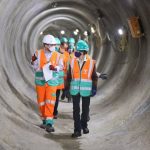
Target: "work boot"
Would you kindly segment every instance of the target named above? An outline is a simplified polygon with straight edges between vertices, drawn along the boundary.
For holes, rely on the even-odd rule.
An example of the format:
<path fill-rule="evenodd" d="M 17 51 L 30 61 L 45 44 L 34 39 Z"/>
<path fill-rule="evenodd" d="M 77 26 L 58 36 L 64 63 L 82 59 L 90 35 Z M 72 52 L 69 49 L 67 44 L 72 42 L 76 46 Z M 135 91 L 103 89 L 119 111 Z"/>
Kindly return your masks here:
<path fill-rule="evenodd" d="M 89 129 L 87 128 L 83 128 L 83 134 L 88 134 L 89 133 Z"/>
<path fill-rule="evenodd" d="M 68 97 L 68 103 L 71 103 L 71 97 L 72 96 Z"/>
<path fill-rule="evenodd" d="M 41 124 L 39 127 L 43 129 L 46 129 L 46 124 Z"/>
<path fill-rule="evenodd" d="M 46 120 L 43 120 L 43 122 L 39 127 L 43 129 L 47 128 L 46 127 Z"/>
<path fill-rule="evenodd" d="M 53 126 L 50 124 L 49 123 L 46 127 L 46 131 L 49 132 L 54 132 L 55 131 Z"/>
<path fill-rule="evenodd" d="M 77 131 L 76 131 L 72 134 L 72 138 L 76 138 L 81 136 L 81 132 Z"/>

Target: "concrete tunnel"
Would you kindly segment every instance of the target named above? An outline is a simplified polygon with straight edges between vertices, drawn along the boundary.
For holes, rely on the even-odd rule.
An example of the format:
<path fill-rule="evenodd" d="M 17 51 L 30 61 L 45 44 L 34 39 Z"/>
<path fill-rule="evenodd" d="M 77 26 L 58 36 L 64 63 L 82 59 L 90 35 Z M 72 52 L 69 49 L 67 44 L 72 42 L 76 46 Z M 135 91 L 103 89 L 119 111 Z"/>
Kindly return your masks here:
<path fill-rule="evenodd" d="M 85 0 L 0 0 L 0 7 L 0 86 L 0 150 L 45 150 L 49 149 L 54 150 L 72 150 L 117 150 L 149 150 L 150 142 L 150 84 L 149 80 L 150 72 L 150 43 L 150 28 L 149 30 L 150 21 L 149 17 L 150 13 L 150 1 L 146 0 L 97 0 L 95 1 Z M 90 114 L 91 118 L 89 124 L 90 134 L 84 135 L 80 138 L 73 140 L 70 136 L 73 131 L 72 103 L 61 102 L 59 106 L 59 117 L 55 122 L 55 133 L 49 134 L 36 126 L 41 123 L 38 111 L 34 86 L 34 73 L 31 67 L 30 62 L 31 56 L 34 51 L 41 46 L 42 33 L 50 33 L 56 36 L 60 36 L 60 30 L 66 31 L 66 36 L 72 36 L 75 29 L 79 29 L 81 35 L 74 35 L 76 39 L 81 38 L 88 38 L 90 46 L 90 56 L 96 59 L 97 67 L 97 71 L 108 74 L 108 79 L 104 81 L 99 79 L 97 96 L 91 99 Z M 133 38 L 127 20 L 133 16 L 138 16 L 140 19 L 140 24 L 143 35 L 138 38 Z M 91 32 L 91 27 L 94 28 L 94 33 Z M 86 30 L 88 37 L 83 34 Z M 117 34 L 121 30 L 123 35 Z"/>

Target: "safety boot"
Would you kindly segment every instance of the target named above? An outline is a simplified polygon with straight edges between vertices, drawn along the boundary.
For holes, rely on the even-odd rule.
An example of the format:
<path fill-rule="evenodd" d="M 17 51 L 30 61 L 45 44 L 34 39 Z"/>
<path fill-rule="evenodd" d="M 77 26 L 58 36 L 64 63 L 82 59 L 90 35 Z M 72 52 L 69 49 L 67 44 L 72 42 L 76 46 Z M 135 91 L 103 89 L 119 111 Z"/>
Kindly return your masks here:
<path fill-rule="evenodd" d="M 71 97 L 72 96 L 68 97 L 68 103 L 71 103 L 72 101 Z"/>
<path fill-rule="evenodd" d="M 72 134 L 72 138 L 76 138 L 81 136 L 81 132 L 77 131 L 76 131 Z"/>
<path fill-rule="evenodd" d="M 40 125 L 39 126 L 40 128 L 45 129 L 46 127 L 46 120 L 43 120 L 43 123 Z"/>
<path fill-rule="evenodd" d="M 89 133 L 89 129 L 87 128 L 83 128 L 83 134 L 88 134 Z"/>
<path fill-rule="evenodd" d="M 46 131 L 50 133 L 50 132 L 54 132 L 55 131 L 54 127 L 50 124 L 47 124 L 46 129 Z"/>
<path fill-rule="evenodd" d="M 46 129 L 46 124 L 41 124 L 39 127 L 43 129 Z"/>

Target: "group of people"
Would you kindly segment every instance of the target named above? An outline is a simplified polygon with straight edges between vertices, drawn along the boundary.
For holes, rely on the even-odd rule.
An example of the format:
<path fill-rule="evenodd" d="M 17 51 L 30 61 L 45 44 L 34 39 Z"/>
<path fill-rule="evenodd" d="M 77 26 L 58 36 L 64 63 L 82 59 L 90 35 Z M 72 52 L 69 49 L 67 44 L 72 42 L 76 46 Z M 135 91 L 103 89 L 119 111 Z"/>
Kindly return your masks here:
<path fill-rule="evenodd" d="M 31 63 L 35 71 L 35 80 L 37 96 L 37 100 L 41 117 L 42 119 L 42 124 L 39 126 L 44 129 L 48 132 L 54 132 L 54 119 L 56 119 L 58 114 L 58 106 L 60 94 L 60 91 L 62 91 L 61 99 L 63 100 L 66 96 L 69 103 L 72 97 L 73 108 L 74 130 L 72 135 L 73 139 L 82 135 L 82 129 L 84 134 L 89 133 L 88 125 L 89 117 L 90 97 L 96 95 L 97 89 L 97 82 L 99 77 L 103 79 L 107 79 L 106 74 L 98 74 L 96 71 L 96 62 L 88 54 L 89 46 L 85 40 L 79 40 L 76 44 L 74 38 L 70 38 L 69 40 L 65 37 L 60 38 L 56 38 L 52 35 L 45 35 L 43 39 L 43 48 L 39 50 L 36 50 L 31 59 Z M 80 98 L 82 98 L 82 112 L 80 115 Z M 46 74 L 45 69 L 48 69 L 50 74 L 49 76 Z"/>

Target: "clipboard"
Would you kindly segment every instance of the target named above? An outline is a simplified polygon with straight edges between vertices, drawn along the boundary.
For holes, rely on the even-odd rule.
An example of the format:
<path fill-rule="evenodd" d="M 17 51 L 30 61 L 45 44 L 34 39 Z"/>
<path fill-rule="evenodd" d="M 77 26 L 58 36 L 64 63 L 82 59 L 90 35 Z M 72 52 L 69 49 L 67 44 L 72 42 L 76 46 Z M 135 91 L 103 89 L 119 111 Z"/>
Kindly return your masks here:
<path fill-rule="evenodd" d="M 43 71 L 44 77 L 46 82 L 52 79 L 53 77 L 53 71 L 49 69 L 49 67 L 51 63 L 48 63 L 43 66 Z"/>

